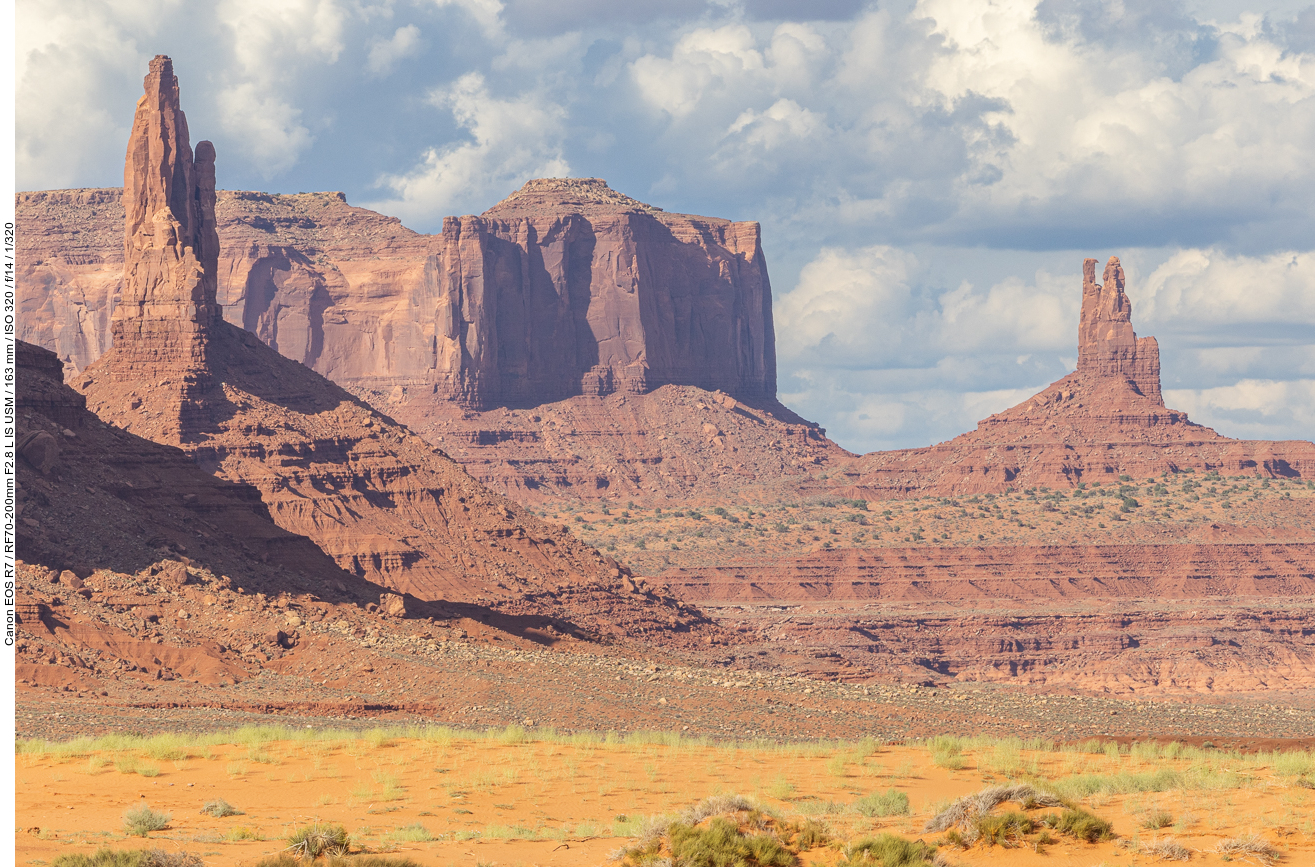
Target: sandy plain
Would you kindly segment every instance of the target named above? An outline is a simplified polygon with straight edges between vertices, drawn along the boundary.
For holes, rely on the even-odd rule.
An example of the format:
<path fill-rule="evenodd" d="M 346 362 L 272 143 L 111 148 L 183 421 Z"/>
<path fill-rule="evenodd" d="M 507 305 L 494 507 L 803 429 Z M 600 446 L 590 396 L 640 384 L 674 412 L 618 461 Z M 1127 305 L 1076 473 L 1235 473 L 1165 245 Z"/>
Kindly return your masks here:
<path fill-rule="evenodd" d="M 674 734 L 570 735 L 512 727 L 479 732 L 417 727 L 349 733 L 330 729 L 249 728 L 206 736 L 109 737 L 68 742 L 19 741 L 16 863 L 40 867 L 67 853 L 90 853 L 101 847 L 188 851 L 212 866 L 252 865 L 284 848 L 290 831 L 313 821 L 340 823 L 351 833 L 354 850 L 409 858 L 422 865 L 601 865 L 639 834 L 645 818 L 676 813 L 711 795 L 741 794 L 794 822 L 820 821 L 834 842 L 801 853 L 808 866 L 839 864 L 846 843 L 881 831 L 936 844 L 948 865 L 1126 865 L 1158 863 L 1143 846 L 1172 836 L 1197 864 L 1230 861 L 1215 851 L 1222 841 L 1253 833 L 1278 849 L 1283 864 L 1315 864 L 1315 753 L 1305 751 L 1245 753 L 1168 744 L 1055 743 L 1009 739 L 931 739 L 891 745 L 877 741 L 741 742 L 683 738 Z M 1115 839 L 1093 844 L 1058 835 L 1053 844 L 1035 847 L 1036 834 L 1014 846 L 944 846 L 945 835 L 925 830 L 927 820 L 955 799 L 1007 781 L 1026 781 L 1064 797 L 1112 823 Z M 171 816 L 167 827 L 144 838 L 124 835 L 123 812 L 142 803 Z M 220 819 L 200 813 L 203 804 L 223 798 L 241 813 Z M 872 808 L 874 794 L 894 807 Z M 1232 857 L 1233 863 L 1262 863 L 1262 859 Z"/>

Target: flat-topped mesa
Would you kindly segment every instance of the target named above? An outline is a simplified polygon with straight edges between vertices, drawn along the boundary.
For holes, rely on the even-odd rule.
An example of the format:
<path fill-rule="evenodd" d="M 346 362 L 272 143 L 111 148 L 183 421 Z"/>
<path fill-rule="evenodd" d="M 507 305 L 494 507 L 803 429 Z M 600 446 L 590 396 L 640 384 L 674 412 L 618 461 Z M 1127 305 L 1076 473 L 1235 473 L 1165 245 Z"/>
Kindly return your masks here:
<path fill-rule="evenodd" d="M 535 405 L 582 394 L 643 393 L 666 384 L 694 385 L 749 398 L 775 398 L 776 372 L 770 289 L 758 223 L 667 213 L 612 190 L 602 179 L 534 179 L 480 216 L 448 217 L 427 269 L 430 292 L 421 309 L 435 309 L 431 355 L 399 362 L 397 382 L 476 408 L 504 405 Z"/>
<path fill-rule="evenodd" d="M 219 316 L 217 285 L 219 246 L 215 215 L 215 151 L 210 141 L 199 142 L 194 159 L 185 116 L 180 107 L 178 82 L 169 57 L 159 54 L 151 61 L 144 94 L 138 101 L 127 151 L 124 178 L 124 264 L 121 294 L 111 320 L 111 335 L 119 360 L 114 370 L 125 378 L 177 374 L 186 388 L 204 378 L 210 328 Z"/>
<path fill-rule="evenodd" d="M 520 216 L 539 210 L 560 212 L 569 211 L 580 213 L 588 211 L 633 211 L 645 213 L 661 213 L 662 209 L 651 206 L 611 189 L 605 180 L 598 178 L 543 178 L 529 180 L 520 188 L 484 212 L 481 217 Z"/>
<path fill-rule="evenodd" d="M 1131 303 L 1125 292 L 1125 276 L 1118 257 L 1111 257 L 1106 266 L 1101 283 L 1095 283 L 1096 259 L 1084 259 L 1082 304 L 1079 328 L 1079 355 L 1077 374 L 1084 379 L 1122 379 L 1133 385 L 1138 393 L 1162 406 L 1158 344 L 1154 337 L 1137 338 L 1131 323 Z"/>

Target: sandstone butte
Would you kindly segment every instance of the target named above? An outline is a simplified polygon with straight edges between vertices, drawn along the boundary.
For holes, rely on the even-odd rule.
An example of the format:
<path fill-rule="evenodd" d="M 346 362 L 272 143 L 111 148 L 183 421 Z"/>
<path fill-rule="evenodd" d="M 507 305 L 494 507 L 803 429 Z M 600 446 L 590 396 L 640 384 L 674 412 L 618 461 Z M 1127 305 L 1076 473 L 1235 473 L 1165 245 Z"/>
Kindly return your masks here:
<path fill-rule="evenodd" d="M 217 296 L 223 315 L 287 357 L 302 362 L 451 452 L 477 479 L 526 503 L 550 497 L 716 496 L 745 485 L 772 484 L 852 456 L 777 401 L 770 286 L 757 223 L 667 213 L 613 191 L 598 179 L 535 179 L 482 215 L 448 218 L 440 235 L 418 235 L 387 216 L 348 205 L 341 193 L 287 195 L 218 191 L 215 217 L 220 241 Z M 23 338 L 55 350 L 76 375 L 112 344 L 111 317 L 122 291 L 123 260 L 115 229 L 123 217 L 118 189 L 23 192 L 16 203 L 26 242 L 18 264 Z"/>
<path fill-rule="evenodd" d="M 152 61 L 129 141 L 124 190 L 123 286 L 109 321 L 112 346 L 76 378 L 87 405 L 102 421 L 147 439 L 182 449 L 201 467 L 229 481 L 256 488 L 276 525 L 308 538 L 349 574 L 421 600 L 509 601 L 530 609 L 573 612 L 601 632 L 658 627 L 679 634 L 705 621 L 700 614 L 635 583 L 623 567 L 481 486 L 442 452 L 297 361 L 286 358 L 223 318 L 216 297 L 220 248 L 216 231 L 213 146 L 203 141 L 193 156 L 170 59 L 160 56 Z"/>
<path fill-rule="evenodd" d="M 1315 479 L 1315 444 L 1305 441 L 1252 441 L 1232 439 L 1191 421 L 1184 412 L 1166 408 L 1161 392 L 1159 348 L 1154 337 L 1138 338 L 1133 329 L 1123 270 L 1117 257 L 1110 258 L 1100 283 L 1095 280 L 1096 259 L 1084 260 L 1077 369 L 1023 403 L 981 421 L 975 430 L 935 446 L 872 453 L 859 457 L 829 480 L 847 495 L 871 500 L 998 493 L 1008 489 L 1038 486 L 1069 488 L 1082 484 L 1118 482 L 1123 475 L 1139 480 L 1191 469 L 1233 475 Z"/>

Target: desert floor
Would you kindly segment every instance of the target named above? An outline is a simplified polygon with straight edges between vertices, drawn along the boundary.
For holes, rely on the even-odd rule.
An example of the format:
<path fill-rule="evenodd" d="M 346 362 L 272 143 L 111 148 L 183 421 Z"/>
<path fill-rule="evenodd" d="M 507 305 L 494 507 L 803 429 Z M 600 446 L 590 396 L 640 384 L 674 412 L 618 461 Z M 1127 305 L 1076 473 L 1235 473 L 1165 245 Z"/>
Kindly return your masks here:
<path fill-rule="evenodd" d="M 541 516 L 563 523 L 586 543 L 614 553 L 641 574 L 654 575 L 669 567 L 720 564 L 732 558 L 752 559 L 803 555 L 833 548 L 939 547 L 1011 544 L 1156 544 L 1226 540 L 1270 543 L 1309 542 L 1315 539 L 1315 483 L 1185 473 L 1063 491 L 1032 487 L 1002 495 L 898 500 L 868 503 L 824 495 L 780 499 L 776 494 L 757 501 L 746 493 L 721 504 L 693 504 L 686 508 L 656 508 L 591 502 L 540 509 Z"/>
<path fill-rule="evenodd" d="M 1228 860 L 1214 850 L 1224 840 L 1254 833 L 1278 849 L 1283 864 L 1315 864 L 1315 752 L 1241 753 L 1168 744 L 1054 744 L 1036 741 L 937 738 L 891 746 L 874 741 L 781 743 L 692 740 L 669 734 L 571 735 L 513 727 L 483 732 L 413 728 L 362 732 L 252 728 L 207 736 L 110 737 L 69 742 L 19 741 L 16 863 L 43 866 L 64 853 L 90 853 L 99 847 L 180 849 L 201 856 L 207 865 L 252 865 L 284 848 L 290 831 L 314 821 L 341 823 L 351 835 L 354 850 L 408 857 L 423 865 L 596 865 L 635 839 L 648 817 L 674 814 L 711 795 L 741 794 L 792 822 L 820 821 L 834 842 L 802 852 L 805 865 L 837 864 L 847 842 L 883 831 L 933 844 L 945 835 L 924 830 L 927 820 L 955 799 L 1008 781 L 1026 781 L 1075 803 L 1112 823 L 1116 839 L 1091 844 L 1060 835 L 1036 852 L 1034 833 L 1015 846 L 940 846 L 948 864 L 1128 865 L 1157 862 L 1142 847 L 1170 836 L 1187 849 L 1192 863 L 1213 864 Z M 123 812 L 143 804 L 171 816 L 166 827 L 145 839 L 124 835 Z M 228 802 L 241 813 L 220 819 L 201 813 L 202 805 L 217 798 Z M 1234 863 L 1263 863 L 1263 859 L 1232 856 Z M 1033 808 L 1032 817 L 1056 811 Z"/>

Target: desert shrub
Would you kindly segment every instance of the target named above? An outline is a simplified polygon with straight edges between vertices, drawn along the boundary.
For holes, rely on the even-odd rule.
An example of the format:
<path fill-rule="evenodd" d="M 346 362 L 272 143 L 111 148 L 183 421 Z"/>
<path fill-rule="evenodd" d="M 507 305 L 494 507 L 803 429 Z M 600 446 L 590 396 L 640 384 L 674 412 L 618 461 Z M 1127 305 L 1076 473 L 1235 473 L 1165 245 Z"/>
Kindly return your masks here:
<path fill-rule="evenodd" d="M 862 815 L 869 817 L 883 817 L 908 814 L 910 801 L 906 793 L 891 788 L 883 793 L 875 792 L 856 801 L 853 806 L 854 810 Z"/>
<path fill-rule="evenodd" d="M 346 855 L 350 843 L 350 839 L 344 827 L 340 824 L 316 822 L 296 829 L 287 837 L 288 849 L 294 856 L 316 858 L 322 855 Z"/>
<path fill-rule="evenodd" d="M 1113 838 L 1113 828 L 1111 823 L 1094 815 L 1083 809 L 1074 807 L 1066 809 L 1061 814 L 1049 814 L 1043 821 L 1055 830 L 1066 835 L 1088 842 L 1106 841 Z"/>
<path fill-rule="evenodd" d="M 1017 811 L 1008 811 L 1003 813 L 983 815 L 976 820 L 975 825 L 978 840 L 989 846 L 1013 847 L 1023 842 L 1025 835 L 1032 833 L 1035 829 L 1035 822 L 1024 813 Z"/>
<path fill-rule="evenodd" d="M 959 798 L 926 822 L 925 831 L 942 832 L 954 828 L 971 839 L 976 830 L 977 819 L 987 814 L 998 805 L 1008 802 L 1018 803 L 1026 809 L 1065 806 L 1064 802 L 1054 794 L 1040 790 L 1025 784 L 1010 786 L 992 786 L 978 793 Z"/>
<path fill-rule="evenodd" d="M 220 798 L 205 802 L 200 812 L 205 815 L 207 815 L 217 818 L 221 818 L 238 815 L 243 815 L 242 811 L 238 810 L 224 799 Z"/>
<path fill-rule="evenodd" d="M 1274 846 L 1256 834 L 1250 834 L 1239 837 L 1223 840 L 1215 848 L 1215 852 L 1233 858 L 1253 858 L 1264 864 L 1271 864 L 1278 860 L 1280 853 Z"/>
<path fill-rule="evenodd" d="M 797 851 L 802 848 L 815 848 L 829 841 L 822 826 L 814 821 L 799 825 L 785 822 L 742 796 L 732 794 L 709 797 L 673 817 L 649 819 L 636 842 L 613 853 L 612 859 L 630 867 L 653 867 L 675 863 L 692 867 L 792 867 L 798 863 Z"/>
<path fill-rule="evenodd" d="M 92 855 L 77 853 L 64 854 L 56 857 L 52 863 L 52 867 L 205 867 L 199 857 L 186 852 L 171 852 L 163 850 L 114 850 L 107 847 L 98 850 Z"/>
<path fill-rule="evenodd" d="M 674 822 L 669 829 L 670 848 L 673 862 L 692 867 L 786 867 L 797 865 L 797 857 L 785 848 L 777 838 L 767 834 L 745 834 L 729 819 L 719 817 L 711 820 L 707 826 L 697 826 Z"/>
<path fill-rule="evenodd" d="M 1158 810 L 1147 814 L 1141 821 L 1141 827 L 1150 830 L 1159 830 L 1173 825 L 1173 817 L 1169 812 L 1162 810 Z"/>
<path fill-rule="evenodd" d="M 143 803 L 124 812 L 122 819 L 125 831 L 129 835 L 146 837 L 149 832 L 162 830 L 167 828 L 171 818 L 170 814 L 152 810 L 148 805 Z"/>
<path fill-rule="evenodd" d="M 936 848 L 919 841 L 915 842 L 889 833 L 884 833 L 874 837 L 861 838 L 848 844 L 843 851 L 844 859 L 840 863 L 841 867 L 921 867 L 935 863 Z"/>
<path fill-rule="evenodd" d="M 1164 861 L 1186 861 L 1190 859 L 1190 851 L 1171 837 L 1158 840 L 1142 842 L 1138 848 L 1139 853 Z"/>
<path fill-rule="evenodd" d="M 799 851 L 806 851 L 827 845 L 831 839 L 824 826 L 817 821 L 809 820 L 799 827 L 797 834 L 794 839 L 793 844 Z"/>

